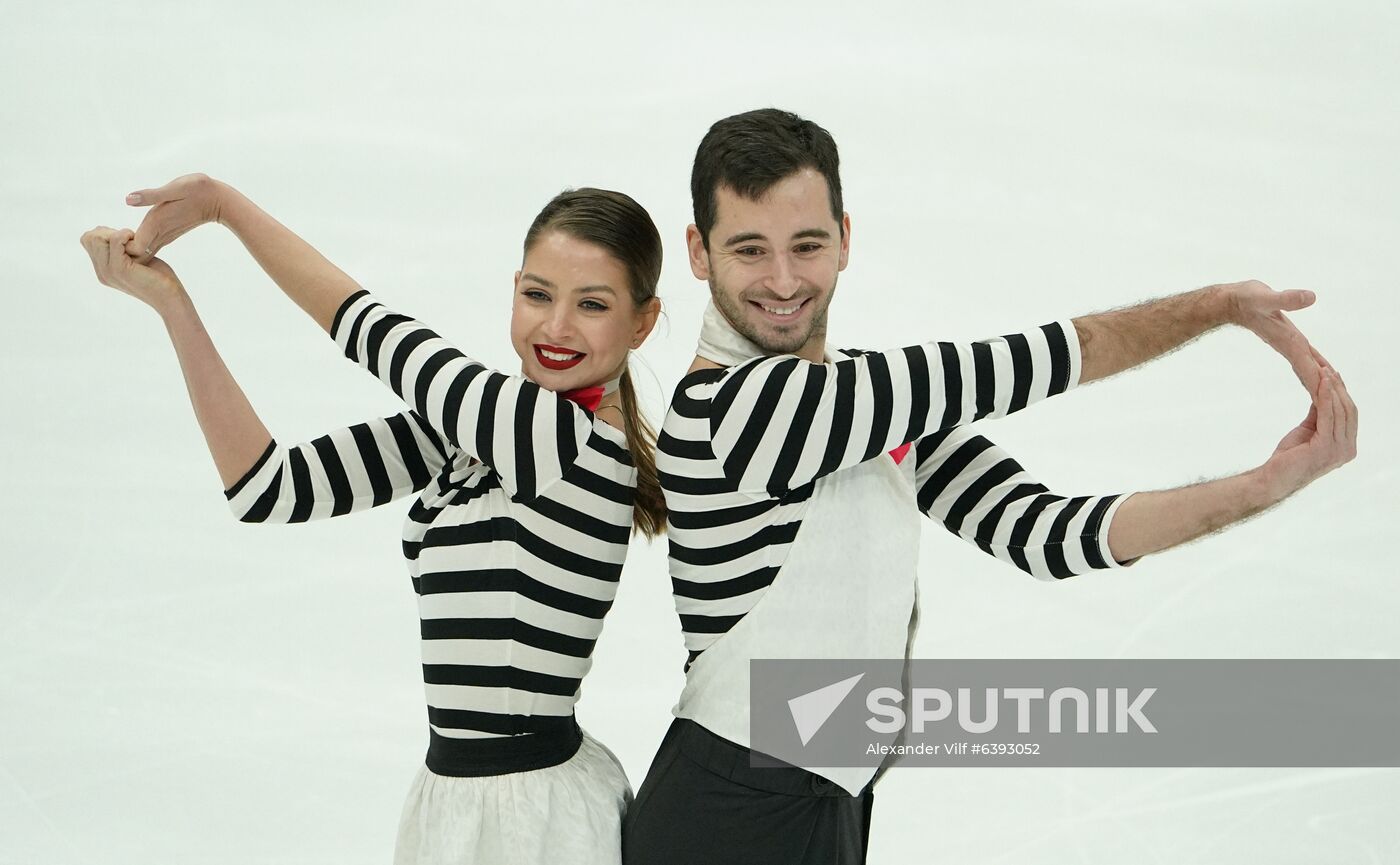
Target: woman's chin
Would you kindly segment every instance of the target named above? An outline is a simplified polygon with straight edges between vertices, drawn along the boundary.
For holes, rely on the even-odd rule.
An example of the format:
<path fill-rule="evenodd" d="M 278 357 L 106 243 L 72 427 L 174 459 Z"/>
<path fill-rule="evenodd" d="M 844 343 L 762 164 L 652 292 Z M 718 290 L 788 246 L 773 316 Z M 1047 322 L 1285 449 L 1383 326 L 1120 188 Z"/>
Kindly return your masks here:
<path fill-rule="evenodd" d="M 575 369 L 561 371 L 551 370 L 536 365 L 525 370 L 525 375 L 540 386 L 552 391 L 564 391 L 576 389 L 586 384 L 583 376 Z"/>

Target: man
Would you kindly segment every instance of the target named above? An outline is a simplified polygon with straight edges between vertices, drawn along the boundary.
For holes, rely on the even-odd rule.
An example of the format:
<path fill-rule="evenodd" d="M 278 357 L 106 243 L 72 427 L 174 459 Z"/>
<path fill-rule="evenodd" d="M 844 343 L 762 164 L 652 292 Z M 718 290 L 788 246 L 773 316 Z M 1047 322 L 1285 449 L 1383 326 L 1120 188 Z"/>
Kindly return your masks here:
<path fill-rule="evenodd" d="M 880 352 L 834 351 L 826 345 L 827 312 L 849 253 L 850 221 L 842 206 L 836 145 L 824 129 L 787 112 L 767 108 L 720 120 L 700 142 L 691 179 L 695 221 L 686 231 L 691 269 L 712 288 L 696 359 L 678 386 L 658 443 L 658 469 L 666 496 L 673 590 L 689 654 L 686 684 L 667 734 L 624 824 L 624 858 L 628 863 L 864 862 L 876 769 L 755 768 L 748 747 L 749 661 L 758 658 L 907 658 L 917 616 L 915 573 L 920 510 L 985 551 L 1042 579 L 1058 579 L 1093 569 L 1114 568 L 1236 522 L 1279 501 L 1355 455 L 1356 411 L 1339 378 L 1282 314 L 1312 304 L 1310 291 L 1275 292 L 1258 281 L 1219 286 L 973 344 L 932 343 Z M 961 425 L 1014 412 L 1040 399 L 1130 368 L 1227 322 L 1248 328 L 1285 356 L 1314 399 L 1312 409 L 1263 466 L 1235 476 L 1170 491 L 1069 498 L 1037 485 L 1011 456 Z"/>

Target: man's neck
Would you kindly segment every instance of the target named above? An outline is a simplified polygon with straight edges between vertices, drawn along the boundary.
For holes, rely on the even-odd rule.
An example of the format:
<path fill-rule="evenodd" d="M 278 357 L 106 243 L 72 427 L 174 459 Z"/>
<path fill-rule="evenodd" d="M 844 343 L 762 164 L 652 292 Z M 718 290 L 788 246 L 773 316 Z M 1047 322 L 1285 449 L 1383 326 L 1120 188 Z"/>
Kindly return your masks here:
<path fill-rule="evenodd" d="M 696 355 L 686 374 L 688 375 L 694 372 L 702 370 L 724 368 L 723 365 L 703 357 Z"/>
<path fill-rule="evenodd" d="M 796 355 L 813 363 L 825 363 L 825 347 L 824 342 L 815 349 L 806 347 Z M 697 355 L 686 372 L 687 375 L 700 370 L 724 368 L 724 365 Z"/>

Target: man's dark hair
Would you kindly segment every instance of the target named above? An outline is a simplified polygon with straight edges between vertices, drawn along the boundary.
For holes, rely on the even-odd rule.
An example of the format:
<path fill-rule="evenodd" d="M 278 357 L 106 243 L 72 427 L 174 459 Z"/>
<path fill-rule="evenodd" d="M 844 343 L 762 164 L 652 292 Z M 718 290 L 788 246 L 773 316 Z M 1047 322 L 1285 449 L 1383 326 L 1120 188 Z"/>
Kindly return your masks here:
<path fill-rule="evenodd" d="M 742 197 L 752 200 L 760 198 L 776 183 L 803 168 L 814 168 L 827 182 L 832 215 L 840 224 L 843 212 L 837 145 L 824 128 L 793 113 L 774 108 L 765 108 L 727 117 L 712 125 L 698 147 L 692 171 L 691 188 L 695 222 L 707 250 L 710 231 L 716 220 L 716 189 L 726 186 Z"/>

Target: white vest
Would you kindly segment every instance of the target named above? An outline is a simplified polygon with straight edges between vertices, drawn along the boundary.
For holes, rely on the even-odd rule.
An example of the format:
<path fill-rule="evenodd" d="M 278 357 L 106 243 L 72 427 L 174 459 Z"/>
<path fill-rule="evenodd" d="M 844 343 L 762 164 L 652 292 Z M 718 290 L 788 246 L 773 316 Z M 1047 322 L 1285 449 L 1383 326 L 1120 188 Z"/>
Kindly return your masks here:
<path fill-rule="evenodd" d="M 889 454 L 818 479 L 799 529 L 775 578 L 754 607 L 694 660 L 674 715 L 690 719 L 729 741 L 749 748 L 750 661 L 756 659 L 817 659 L 908 658 L 917 621 L 917 563 L 922 521 L 914 490 L 915 455 L 912 448 L 898 465 Z M 856 795 L 877 773 L 877 767 L 805 767 Z"/>

